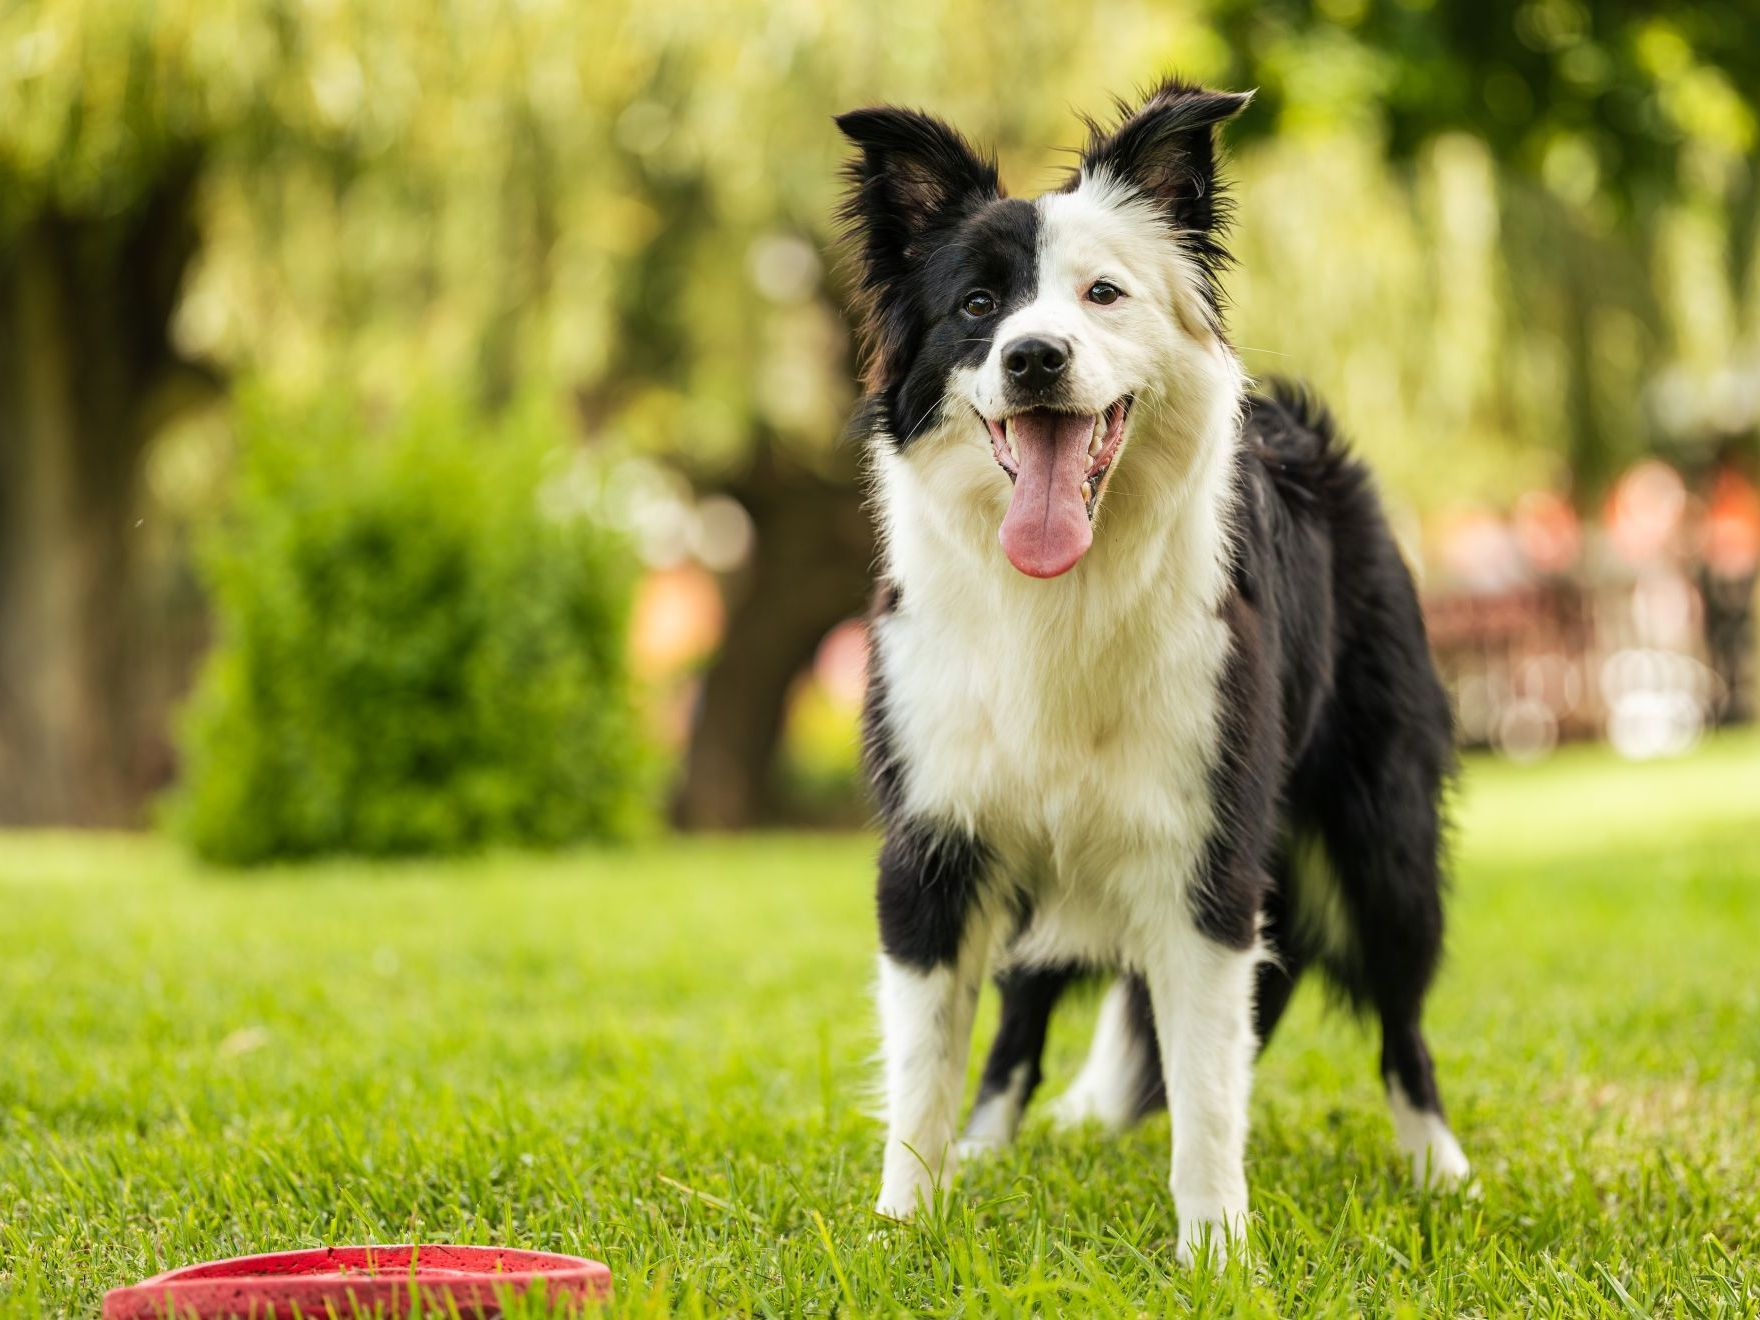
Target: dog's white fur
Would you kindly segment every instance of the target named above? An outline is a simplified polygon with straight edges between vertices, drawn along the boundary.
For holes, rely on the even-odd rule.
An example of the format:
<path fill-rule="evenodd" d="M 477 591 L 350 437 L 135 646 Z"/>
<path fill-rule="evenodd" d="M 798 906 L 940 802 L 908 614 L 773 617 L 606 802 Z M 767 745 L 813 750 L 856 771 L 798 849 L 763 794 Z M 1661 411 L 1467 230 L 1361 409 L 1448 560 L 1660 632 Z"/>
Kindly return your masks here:
<path fill-rule="evenodd" d="M 1441 1115 L 1415 1106 L 1394 1077 L 1387 1078 L 1387 1093 L 1398 1145 L 1409 1161 L 1412 1177 L 1418 1185 L 1448 1189 L 1463 1186 L 1471 1176 L 1470 1165 L 1457 1139 Z"/>
<path fill-rule="evenodd" d="M 1146 1061 L 1140 1055 L 1143 1044 L 1129 1022 L 1129 991 L 1123 979 L 1114 981 L 1100 1005 L 1090 1049 L 1077 1077 L 1051 1107 L 1052 1118 L 1062 1128 L 1094 1122 L 1114 1131 L 1125 1129 L 1137 1115 Z"/>
<path fill-rule="evenodd" d="M 1102 176 L 1043 199 L 1037 295 L 999 327 L 988 360 L 956 377 L 938 425 L 901 452 L 882 435 L 874 447 L 887 576 L 901 588 L 901 607 L 877 623 L 890 729 L 909 771 L 907 812 L 985 838 L 996 860 L 991 890 L 1018 887 L 1033 898 L 1033 924 L 1007 951 L 1016 963 L 1076 961 L 1141 970 L 1151 988 L 1173 1116 L 1172 1188 L 1179 1214 L 1182 1258 L 1242 1233 L 1247 1207 L 1243 1160 L 1252 1050 L 1251 999 L 1257 950 L 1229 951 L 1194 930 L 1187 895 L 1212 824 L 1211 777 L 1217 746 L 1218 688 L 1230 641 L 1217 610 L 1228 584 L 1227 503 L 1247 377 L 1232 349 L 1209 327 L 1196 272 L 1147 208 Z M 1010 492 L 979 416 L 1002 413 L 1001 345 L 1032 332 L 1069 340 L 1076 405 L 1099 413 L 1121 395 L 1135 396 L 1124 447 L 1102 492 L 1093 547 L 1073 570 L 1052 581 L 1031 580 L 1012 568 L 996 540 Z M 949 1168 L 974 999 L 986 968 L 1012 930 L 992 914 L 975 922 L 974 949 L 953 968 L 924 973 L 881 959 L 889 1125 L 880 1212 L 907 1215 Z M 1084 301 L 1085 290 L 1104 277 L 1127 294 L 1109 307 Z"/>
<path fill-rule="evenodd" d="M 1029 1064 L 1021 1063 L 1013 1069 L 1004 1088 L 995 1094 L 983 1099 L 976 1105 L 960 1139 L 957 1153 L 962 1160 L 976 1156 L 1006 1144 L 1013 1138 L 1024 1110 L 1026 1100 Z"/>

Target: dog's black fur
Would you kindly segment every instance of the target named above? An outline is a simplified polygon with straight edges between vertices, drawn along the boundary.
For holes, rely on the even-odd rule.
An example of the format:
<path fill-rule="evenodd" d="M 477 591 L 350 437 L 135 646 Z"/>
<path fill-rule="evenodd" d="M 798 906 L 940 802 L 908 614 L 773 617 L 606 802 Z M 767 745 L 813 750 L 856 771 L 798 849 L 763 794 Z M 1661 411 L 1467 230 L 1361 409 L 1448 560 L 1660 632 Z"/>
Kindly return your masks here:
<path fill-rule="evenodd" d="M 1382 1031 L 1381 1076 L 1396 1079 L 1417 1107 L 1441 1114 L 1443 1108 L 1418 1019 L 1442 943 L 1442 797 L 1454 764 L 1451 709 L 1433 667 L 1414 586 L 1384 518 L 1365 469 L 1346 454 L 1330 415 L 1302 387 L 1275 381 L 1251 399 L 1240 465 L 1236 561 L 1226 615 L 1235 639 L 1218 798 L 1233 805 L 1229 827 L 1213 838 L 1200 924 L 1217 939 L 1240 946 L 1251 940 L 1258 917 L 1275 960 L 1261 967 L 1255 1009 L 1256 1032 L 1263 1048 L 1306 969 L 1317 966 L 1349 1006 L 1378 1015 Z M 983 1073 L 979 1100 L 1002 1088 L 1023 1062 L 1035 1087 L 1049 1017 L 1066 987 L 1094 969 L 1066 966 L 1003 973 L 1001 1023 Z M 1355 941 L 1351 948 L 1327 949 L 1295 920 L 1288 839 L 1309 830 L 1319 835 L 1332 860 Z M 1165 1102 L 1147 991 L 1131 977 L 1133 1024 L 1145 1044 L 1141 1113 Z M 870 737 L 872 774 L 886 776 L 883 738 Z M 876 693 L 869 726 L 883 725 L 883 693 Z M 891 905 L 882 879 L 881 912 Z"/>

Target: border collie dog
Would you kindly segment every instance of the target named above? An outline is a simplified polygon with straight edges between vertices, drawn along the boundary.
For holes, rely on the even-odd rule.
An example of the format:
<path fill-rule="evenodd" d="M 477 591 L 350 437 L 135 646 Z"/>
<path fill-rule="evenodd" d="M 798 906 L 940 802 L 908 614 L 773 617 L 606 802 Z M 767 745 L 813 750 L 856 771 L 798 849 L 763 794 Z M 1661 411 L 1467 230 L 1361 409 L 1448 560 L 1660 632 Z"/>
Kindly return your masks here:
<path fill-rule="evenodd" d="M 1087 1060 L 1056 1116 L 1122 1127 L 1165 1102 L 1172 1112 L 1171 1179 L 1183 1262 L 1241 1240 L 1248 1204 L 1244 1162 L 1251 1067 L 1307 965 L 1316 965 L 1347 1001 L 1381 1021 L 1381 1070 L 1399 1142 L 1419 1179 L 1459 1184 L 1469 1166 L 1445 1122 L 1419 1019 L 1442 939 L 1439 800 L 1452 763 L 1450 710 L 1431 663 L 1416 594 L 1364 469 L 1346 455 L 1325 411 L 1289 385 L 1254 392 L 1223 328 L 1218 278 L 1227 264 L 1214 135 L 1250 98 L 1169 82 L 1090 140 L 1066 186 L 1030 201 L 1005 197 L 995 165 L 940 120 L 892 107 L 855 110 L 836 122 L 857 147 L 844 214 L 858 252 L 868 389 L 856 423 L 868 443 L 884 549 L 875 611 L 865 753 L 885 829 L 877 879 L 887 1124 L 879 1212 L 906 1218 L 963 1156 L 1011 1138 L 1037 1081 L 1048 1019 L 1063 989 L 1081 975 L 1114 974 Z M 975 1004 L 987 970 L 999 979 L 1002 1021 L 963 1140 L 955 1140 Z"/>

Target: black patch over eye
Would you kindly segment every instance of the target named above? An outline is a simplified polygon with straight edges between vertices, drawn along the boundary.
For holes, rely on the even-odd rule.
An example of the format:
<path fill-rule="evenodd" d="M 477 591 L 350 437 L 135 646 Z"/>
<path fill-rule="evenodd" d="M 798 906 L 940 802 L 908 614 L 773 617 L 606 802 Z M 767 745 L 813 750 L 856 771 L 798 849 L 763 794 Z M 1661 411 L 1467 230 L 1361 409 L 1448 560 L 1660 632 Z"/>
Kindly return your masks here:
<path fill-rule="evenodd" d="M 1124 295 L 1122 290 L 1115 285 L 1105 280 L 1101 280 L 1094 283 L 1087 292 L 1088 300 L 1100 305 L 1108 305 L 1115 302 Z"/>
<path fill-rule="evenodd" d="M 984 289 L 970 291 L 962 301 L 961 309 L 964 314 L 975 319 L 990 316 L 996 309 L 997 304 L 995 296 Z"/>

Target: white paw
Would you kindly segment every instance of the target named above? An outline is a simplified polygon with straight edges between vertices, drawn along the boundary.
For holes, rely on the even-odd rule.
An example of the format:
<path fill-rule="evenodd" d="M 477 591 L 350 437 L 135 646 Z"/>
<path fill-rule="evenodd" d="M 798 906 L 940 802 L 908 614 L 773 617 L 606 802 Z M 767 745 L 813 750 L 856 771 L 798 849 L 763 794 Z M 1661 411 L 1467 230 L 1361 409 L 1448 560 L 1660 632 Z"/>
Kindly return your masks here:
<path fill-rule="evenodd" d="M 1120 1131 L 1128 1126 L 1128 1119 L 1117 1104 L 1109 1102 L 1095 1090 L 1078 1084 L 1062 1094 L 1049 1107 L 1048 1112 L 1054 1127 L 1068 1132 L 1094 1123 L 1111 1131 Z"/>
<path fill-rule="evenodd" d="M 1388 1096 L 1398 1145 L 1407 1158 L 1416 1186 L 1448 1191 L 1467 1187 L 1471 1178 L 1470 1164 L 1445 1119 L 1435 1110 L 1419 1110 L 1411 1104 L 1396 1079 L 1388 1079 Z"/>
<path fill-rule="evenodd" d="M 879 1216 L 901 1222 L 910 1222 L 923 1205 L 932 1201 L 934 1194 L 933 1184 L 927 1180 L 911 1177 L 898 1179 L 885 1179 L 875 1206 L 875 1213 Z"/>
<path fill-rule="evenodd" d="M 957 1160 L 960 1164 L 989 1158 L 1002 1151 L 1008 1143 L 1006 1139 L 984 1135 L 975 1136 L 968 1134 L 958 1142 L 955 1149 Z"/>
<path fill-rule="evenodd" d="M 1180 1234 L 1176 1257 L 1182 1267 L 1191 1268 L 1200 1260 L 1206 1260 L 1213 1269 L 1220 1269 L 1231 1255 L 1238 1259 L 1244 1259 L 1247 1253 L 1245 1212 L 1230 1215 L 1204 1216 L 1180 1216 Z"/>
<path fill-rule="evenodd" d="M 915 1197 L 907 1202 L 891 1197 L 883 1192 L 874 1208 L 876 1215 L 902 1223 L 909 1223 L 914 1216 L 919 1202 Z"/>
<path fill-rule="evenodd" d="M 1081 1127 L 1094 1118 L 1091 1101 L 1087 1096 L 1072 1088 L 1058 1096 L 1047 1108 L 1047 1113 L 1054 1126 L 1062 1131 Z"/>
<path fill-rule="evenodd" d="M 1422 1147 L 1408 1152 L 1413 1180 L 1418 1187 L 1447 1192 L 1461 1190 L 1471 1182 L 1472 1172 L 1470 1164 L 1452 1133 L 1443 1128 Z"/>
<path fill-rule="evenodd" d="M 1025 1094 L 1026 1065 L 1019 1065 L 1014 1071 L 1005 1088 L 993 1092 L 976 1103 L 966 1125 L 957 1149 L 959 1156 L 987 1154 L 1011 1141 L 1019 1125 Z"/>

